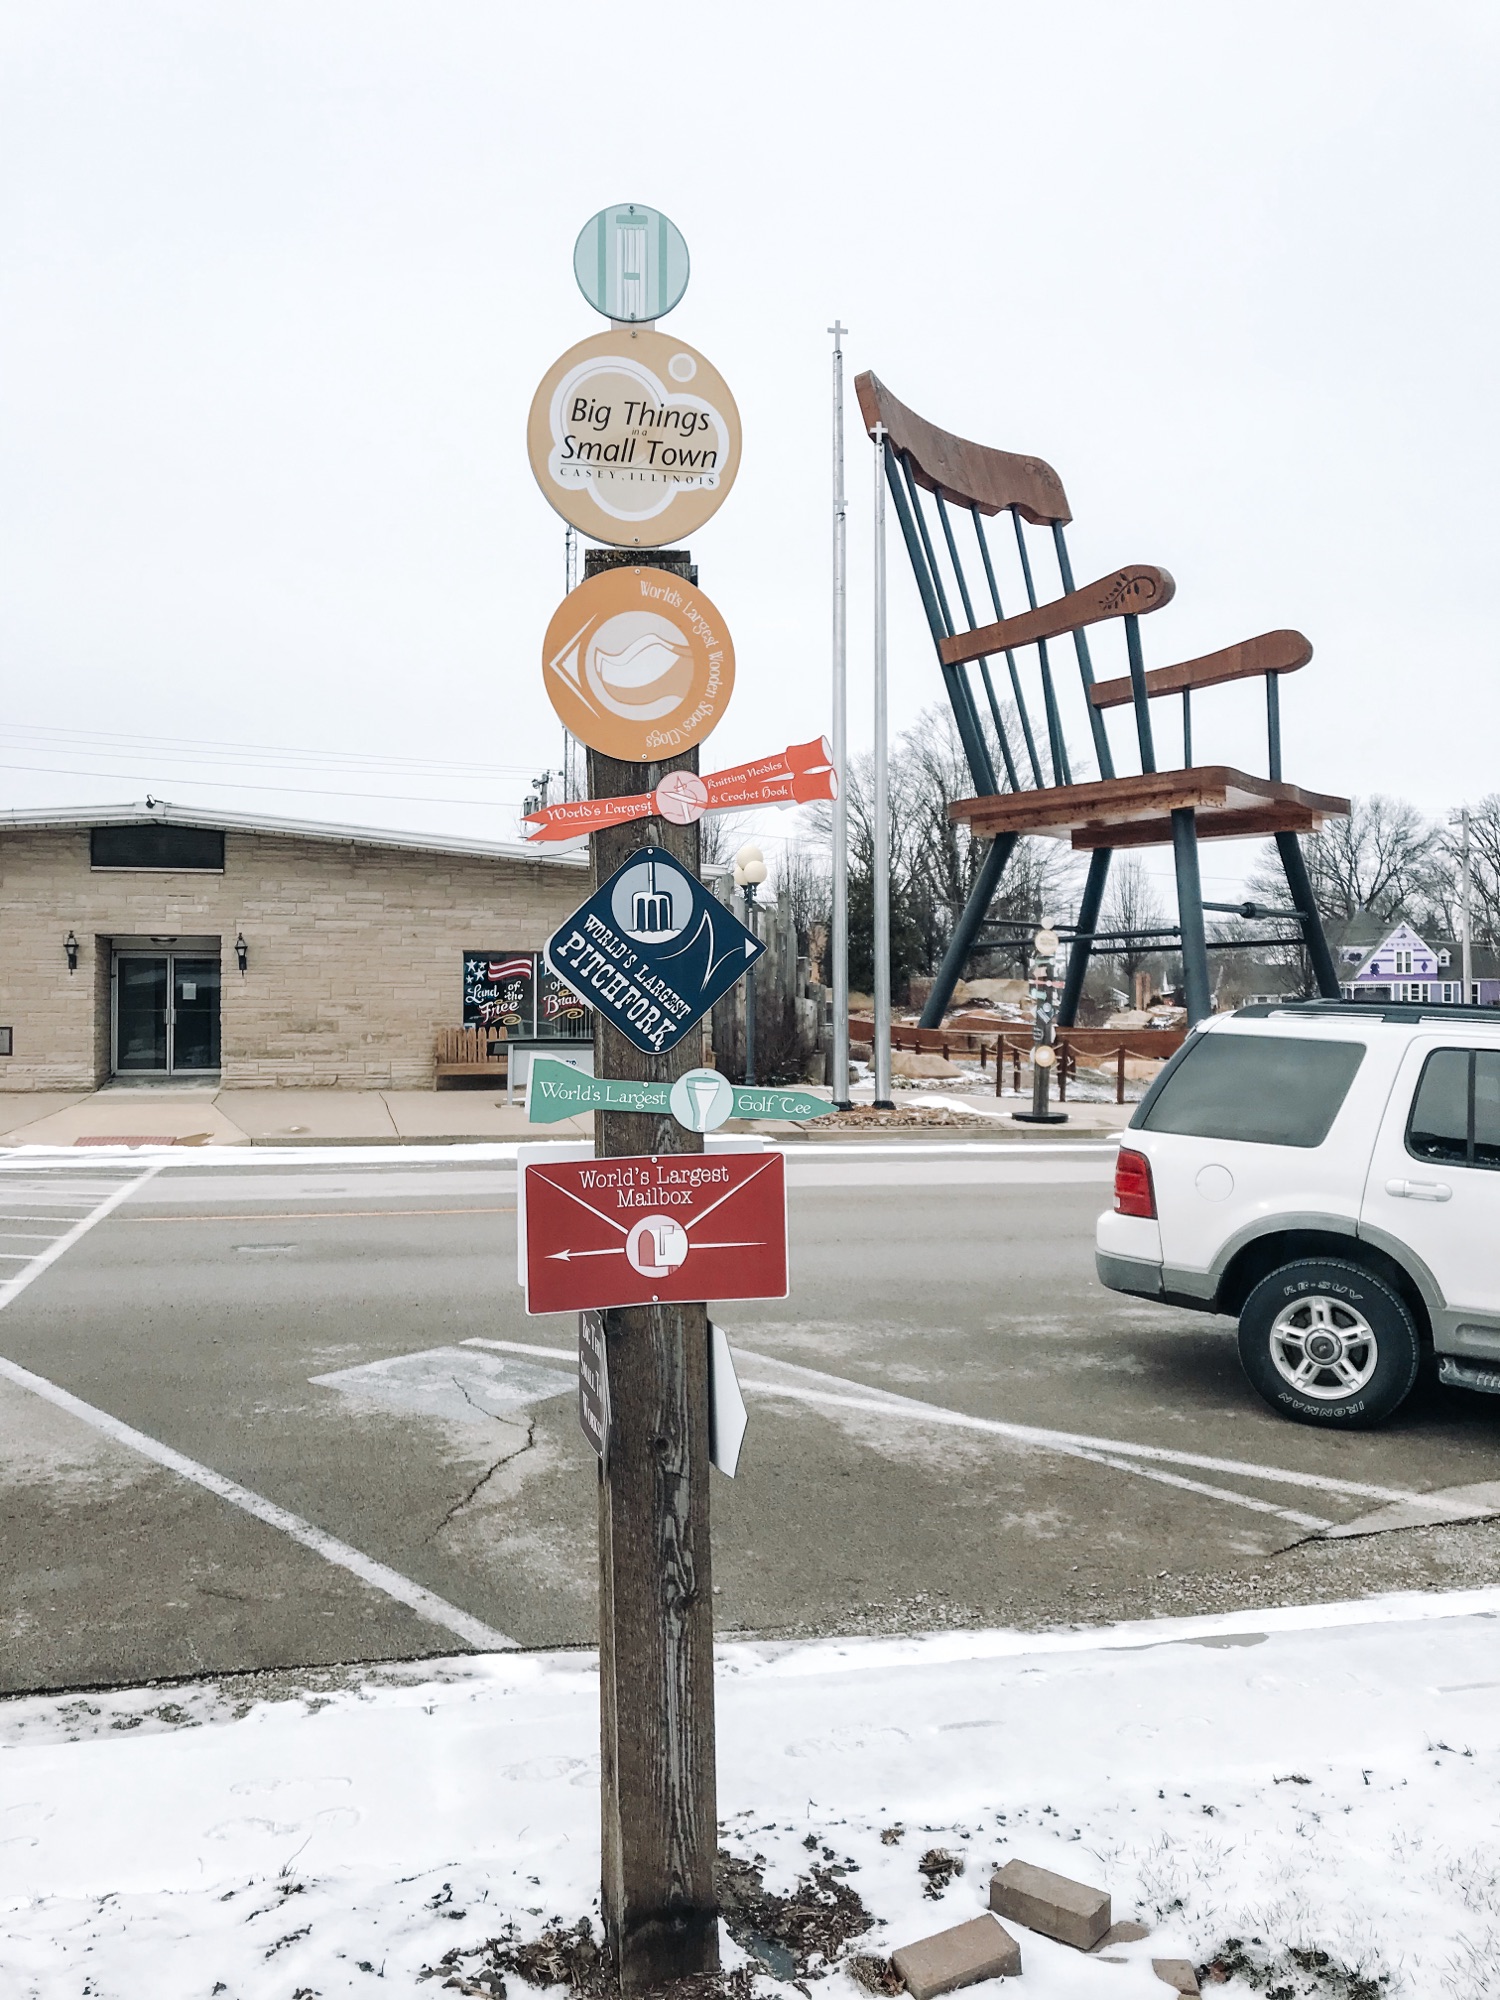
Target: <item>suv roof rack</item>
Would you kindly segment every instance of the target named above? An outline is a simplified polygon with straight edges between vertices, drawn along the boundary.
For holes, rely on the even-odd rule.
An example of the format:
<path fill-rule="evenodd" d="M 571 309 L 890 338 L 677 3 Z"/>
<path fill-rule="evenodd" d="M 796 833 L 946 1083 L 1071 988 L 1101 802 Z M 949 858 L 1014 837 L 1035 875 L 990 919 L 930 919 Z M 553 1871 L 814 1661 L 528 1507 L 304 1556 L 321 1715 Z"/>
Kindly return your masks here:
<path fill-rule="evenodd" d="M 1292 1013 L 1326 1016 L 1376 1018 L 1387 1023 L 1412 1025 L 1429 1018 L 1458 1021 L 1467 1020 L 1483 1025 L 1500 1025 L 1500 1006 L 1453 1003 L 1389 1003 L 1320 999 L 1289 999 L 1284 1001 L 1256 1003 L 1233 1009 L 1234 1017 L 1265 1018 L 1275 1014 Z"/>

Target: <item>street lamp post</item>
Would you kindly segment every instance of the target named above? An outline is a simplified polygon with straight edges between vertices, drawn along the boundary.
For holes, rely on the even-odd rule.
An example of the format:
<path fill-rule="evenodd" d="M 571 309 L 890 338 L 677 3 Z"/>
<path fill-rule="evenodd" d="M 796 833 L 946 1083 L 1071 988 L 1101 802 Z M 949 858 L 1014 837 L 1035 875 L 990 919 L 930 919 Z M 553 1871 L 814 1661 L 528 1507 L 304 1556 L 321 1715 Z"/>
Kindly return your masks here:
<path fill-rule="evenodd" d="M 744 896 L 747 923 L 753 931 L 756 888 L 766 880 L 766 867 L 761 849 L 754 842 L 743 844 L 734 857 L 734 882 Z M 755 970 L 752 965 L 745 977 L 746 1060 L 745 1083 L 753 1085 L 756 1081 L 755 1066 L 756 1002 Z"/>

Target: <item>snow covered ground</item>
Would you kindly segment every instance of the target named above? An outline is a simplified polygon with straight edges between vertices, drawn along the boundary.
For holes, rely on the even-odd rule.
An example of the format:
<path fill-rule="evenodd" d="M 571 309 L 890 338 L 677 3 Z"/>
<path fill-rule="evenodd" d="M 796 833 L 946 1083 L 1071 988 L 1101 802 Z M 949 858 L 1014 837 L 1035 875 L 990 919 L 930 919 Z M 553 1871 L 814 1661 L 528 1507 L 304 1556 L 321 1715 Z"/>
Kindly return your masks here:
<path fill-rule="evenodd" d="M 1286 1974 L 1290 1994 L 1370 1992 L 1474 2000 L 1500 1988 L 1500 1591 L 1421 1596 L 1044 1635 L 958 1632 L 898 1640 L 724 1646 L 720 1656 L 720 1799 L 726 1847 L 766 1858 L 768 1887 L 782 1890 L 830 1854 L 879 1922 L 855 1948 L 880 1953 L 981 1910 L 991 1866 L 1015 1855 L 1109 1887 L 1117 1918 L 1140 1916 L 1153 1935 L 1100 1961 L 1023 1932 L 1023 1993 L 1044 2000 L 1162 1998 L 1151 1957 L 1209 1958 L 1229 1938 L 1316 1950 L 1387 1985 L 1360 1989 L 1327 1969 Z M 300 1678 L 249 1693 L 232 1682 L 0 1702 L 0 1993 L 44 2000 L 269 2000 L 442 1990 L 417 1978 L 456 1946 L 593 1912 L 597 1885 L 597 1690 L 590 1656 L 506 1654 Z M 938 1901 L 926 1899 L 917 1860 L 938 1846 L 967 1861 Z M 840 1971 L 821 1985 L 829 2000 L 850 2000 L 862 1990 Z"/>

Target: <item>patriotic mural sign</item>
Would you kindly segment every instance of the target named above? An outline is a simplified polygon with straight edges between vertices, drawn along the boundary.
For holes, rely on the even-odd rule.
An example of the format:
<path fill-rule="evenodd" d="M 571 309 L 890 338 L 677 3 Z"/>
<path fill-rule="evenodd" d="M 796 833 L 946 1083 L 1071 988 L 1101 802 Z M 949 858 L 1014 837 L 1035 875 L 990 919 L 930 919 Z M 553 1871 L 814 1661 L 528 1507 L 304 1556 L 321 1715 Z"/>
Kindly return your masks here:
<path fill-rule="evenodd" d="M 507 1036 L 532 1035 L 535 1031 L 536 958 L 532 953 L 465 953 L 463 965 L 463 1021 L 465 1025 L 504 1029 Z"/>
<path fill-rule="evenodd" d="M 577 993 L 532 951 L 522 952 L 468 952 L 463 959 L 463 1025 L 504 1030 L 507 1039 L 589 1039 L 588 1009 Z"/>

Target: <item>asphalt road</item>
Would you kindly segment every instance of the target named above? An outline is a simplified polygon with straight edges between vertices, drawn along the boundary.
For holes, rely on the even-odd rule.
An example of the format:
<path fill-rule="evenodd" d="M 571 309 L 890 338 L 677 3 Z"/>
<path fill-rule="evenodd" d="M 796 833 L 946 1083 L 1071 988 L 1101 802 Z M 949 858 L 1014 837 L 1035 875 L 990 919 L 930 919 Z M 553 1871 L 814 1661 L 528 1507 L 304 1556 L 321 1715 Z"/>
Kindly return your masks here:
<path fill-rule="evenodd" d="M 0 1163 L 0 1691 L 16 1691 L 443 1653 L 506 1640 L 530 1647 L 590 1643 L 594 1629 L 594 1460 L 576 1425 L 569 1318 L 526 1319 L 515 1279 L 515 1174 L 506 1164 L 344 1164 L 325 1156 L 308 1165 L 174 1165 L 147 1179 L 137 1165 Z M 1092 1219 L 1108 1198 L 1111 1148 L 1065 1145 L 865 1155 L 800 1148 L 789 1163 L 793 1295 L 783 1303 L 723 1307 L 751 1417 L 737 1479 L 714 1478 L 716 1616 L 721 1632 L 789 1635 L 1102 1619 L 1500 1577 L 1500 1533 L 1493 1526 L 1422 1528 L 1347 1541 L 1321 1533 L 1418 1494 L 1500 1478 L 1500 1401 L 1423 1385 L 1397 1423 L 1378 1433 L 1328 1435 L 1286 1424 L 1261 1405 L 1239 1373 L 1231 1322 L 1152 1307 L 1103 1292 L 1092 1277 Z"/>

